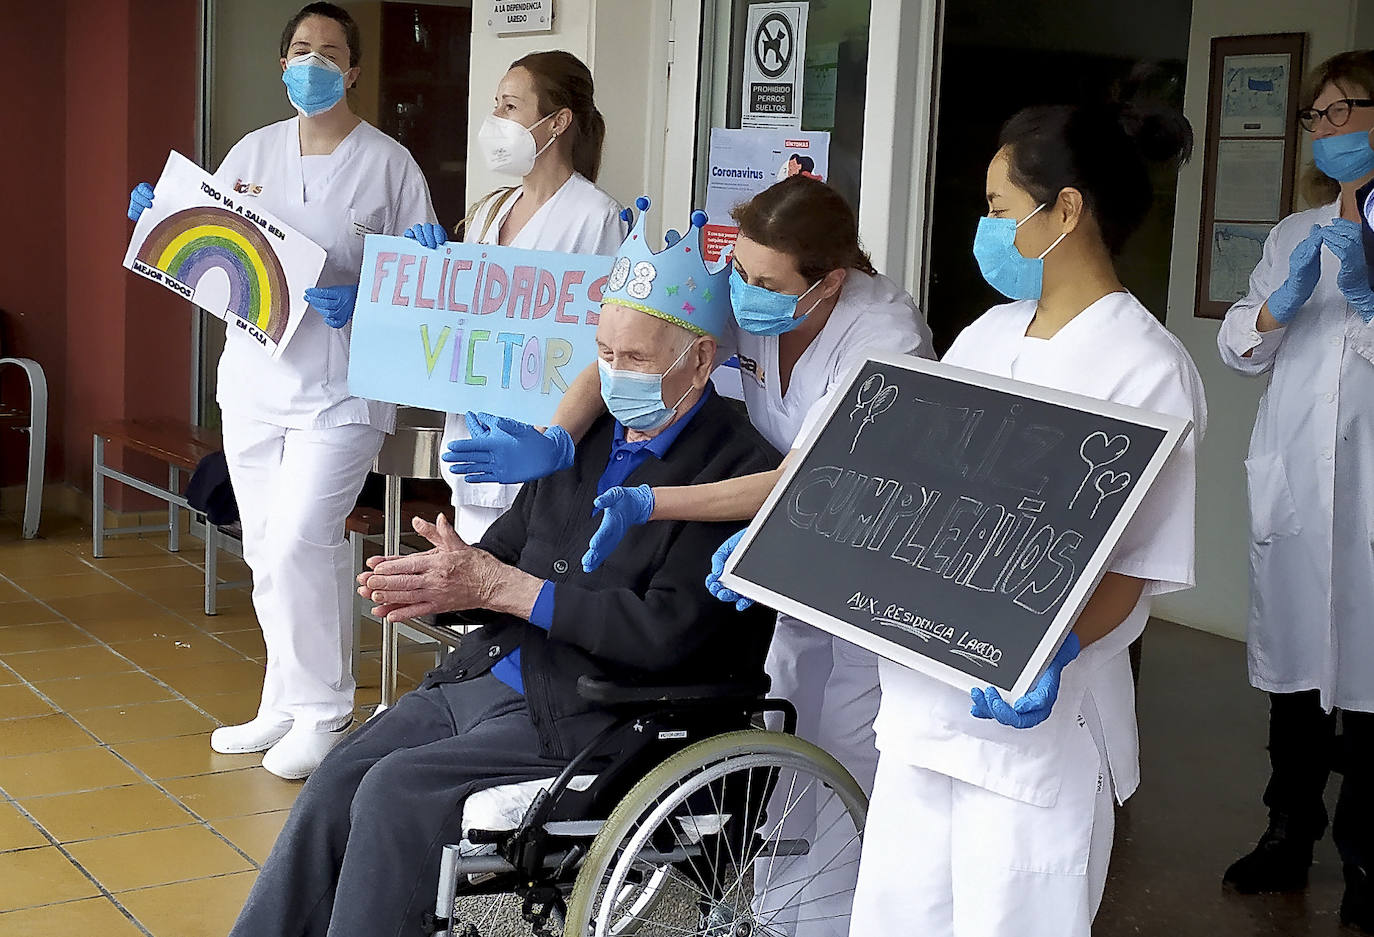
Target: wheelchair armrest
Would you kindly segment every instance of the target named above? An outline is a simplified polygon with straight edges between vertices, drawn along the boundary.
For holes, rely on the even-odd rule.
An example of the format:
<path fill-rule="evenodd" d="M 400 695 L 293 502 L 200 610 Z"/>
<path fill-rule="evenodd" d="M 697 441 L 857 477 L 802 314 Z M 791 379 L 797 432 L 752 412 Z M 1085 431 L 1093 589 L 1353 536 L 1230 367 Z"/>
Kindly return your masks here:
<path fill-rule="evenodd" d="M 579 678 L 577 684 L 578 695 L 586 701 L 608 707 L 656 704 L 674 704 L 728 703 L 732 701 L 751 701 L 761 699 L 767 695 L 771 685 L 771 679 L 765 674 L 755 678 L 716 684 L 699 684 L 659 686 L 621 684 L 584 675 Z"/>

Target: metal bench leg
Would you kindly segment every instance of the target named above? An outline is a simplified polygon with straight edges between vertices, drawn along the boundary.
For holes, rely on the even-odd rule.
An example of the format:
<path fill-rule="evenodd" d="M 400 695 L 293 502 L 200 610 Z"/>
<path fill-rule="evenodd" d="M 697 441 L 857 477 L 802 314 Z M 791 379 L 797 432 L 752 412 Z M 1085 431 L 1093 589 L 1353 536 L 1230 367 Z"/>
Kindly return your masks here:
<path fill-rule="evenodd" d="M 94 559 L 103 557 L 105 528 L 104 507 L 105 440 L 96 433 L 93 443 L 93 486 L 92 551 Z"/>
<path fill-rule="evenodd" d="M 41 514 L 41 507 L 45 470 L 48 392 L 45 374 L 37 363 L 24 366 L 30 382 L 30 415 L 28 464 L 23 532 L 24 539 L 34 539 L 37 535 Z"/>
<path fill-rule="evenodd" d="M 180 511 L 177 505 L 169 502 L 168 511 L 168 551 L 175 553 L 180 551 Z M 168 490 L 174 494 L 178 493 L 179 478 L 178 469 L 175 465 L 169 465 L 169 473 Z"/>
<path fill-rule="evenodd" d="M 219 533 L 217 528 L 206 516 L 204 524 L 205 564 L 204 589 L 204 615 L 213 616 L 217 614 L 217 603 L 218 585 L 217 570 Z"/>
<path fill-rule="evenodd" d="M 356 588 L 352 588 L 352 625 L 353 633 L 352 670 L 355 680 L 360 678 L 360 665 L 362 641 L 364 599 L 358 595 Z M 356 576 L 362 569 L 364 564 L 364 545 L 362 535 L 356 531 L 349 531 L 349 537 L 352 559 L 352 568 Z"/>
<path fill-rule="evenodd" d="M 396 693 L 398 661 L 396 625 L 383 617 L 382 625 L 380 707 L 389 707 L 394 701 Z M 385 485 L 385 512 L 384 551 L 387 556 L 396 556 L 400 554 L 401 525 L 401 478 L 387 474 Z"/>
<path fill-rule="evenodd" d="M 398 635 L 396 625 L 384 617 L 381 623 L 382 632 L 381 641 L 381 683 L 379 695 L 379 704 L 381 708 L 387 708 L 393 704 L 396 692 L 398 663 L 397 644 Z"/>

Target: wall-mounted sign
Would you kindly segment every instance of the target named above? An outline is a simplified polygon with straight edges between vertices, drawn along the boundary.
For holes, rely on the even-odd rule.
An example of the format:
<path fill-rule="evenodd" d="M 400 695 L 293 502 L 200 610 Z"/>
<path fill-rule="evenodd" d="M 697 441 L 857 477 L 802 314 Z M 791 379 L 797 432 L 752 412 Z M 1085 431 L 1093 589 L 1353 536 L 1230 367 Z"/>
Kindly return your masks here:
<path fill-rule="evenodd" d="M 504 34 L 548 31 L 552 30 L 553 12 L 553 0 L 488 0 L 487 24 L 489 32 L 498 35 Z"/>
<path fill-rule="evenodd" d="M 743 50 L 744 67 L 741 126 L 745 128 L 801 128 L 808 2 L 758 3 L 750 5 L 744 39 L 746 46 Z"/>

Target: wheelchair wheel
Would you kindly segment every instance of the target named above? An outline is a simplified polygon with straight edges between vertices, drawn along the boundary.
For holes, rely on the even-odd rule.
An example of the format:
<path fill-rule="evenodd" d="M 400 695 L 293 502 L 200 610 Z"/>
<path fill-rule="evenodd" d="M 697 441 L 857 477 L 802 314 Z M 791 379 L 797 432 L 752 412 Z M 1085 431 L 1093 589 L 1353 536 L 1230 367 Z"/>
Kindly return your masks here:
<path fill-rule="evenodd" d="M 809 742 L 780 733 L 748 729 L 709 738 L 683 749 L 653 769 L 619 802 L 589 848 L 570 895 L 564 937 L 683 937 L 785 937 L 846 932 L 868 802 L 858 784 L 835 759 Z"/>

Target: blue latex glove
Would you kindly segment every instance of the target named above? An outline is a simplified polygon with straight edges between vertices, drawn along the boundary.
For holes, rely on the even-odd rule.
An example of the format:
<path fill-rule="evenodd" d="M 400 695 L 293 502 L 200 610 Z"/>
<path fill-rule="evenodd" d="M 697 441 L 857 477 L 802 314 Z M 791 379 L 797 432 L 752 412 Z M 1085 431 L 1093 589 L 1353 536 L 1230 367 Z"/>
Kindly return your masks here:
<path fill-rule="evenodd" d="M 1306 238 L 1295 247 L 1289 258 L 1289 276 L 1268 299 L 1268 308 L 1275 320 L 1285 325 L 1293 319 L 1301 308 L 1310 298 L 1320 278 L 1320 251 L 1323 239 L 1321 226 L 1314 225 Z"/>
<path fill-rule="evenodd" d="M 152 206 L 154 197 L 154 189 L 152 185 L 141 181 L 131 192 L 128 213 L 129 220 L 136 222 L 144 210 Z"/>
<path fill-rule="evenodd" d="M 465 481 L 484 483 L 521 483 L 545 477 L 572 465 L 575 447 L 570 435 L 560 426 L 552 426 L 543 432 L 526 423 L 486 413 L 469 412 L 464 415 L 471 438 L 450 441 L 441 457 L 443 461 L 451 463 L 449 472 L 464 476 Z"/>
<path fill-rule="evenodd" d="M 1012 704 L 1005 702 L 995 687 L 989 687 L 984 691 L 974 687 L 971 691 L 972 704 L 971 714 L 977 718 L 992 719 L 1011 728 L 1026 729 L 1039 725 L 1048 718 L 1057 699 L 1063 669 L 1078 656 L 1081 646 L 1078 636 L 1071 631 L 1049 666 L 1031 691 Z"/>
<path fill-rule="evenodd" d="M 720 577 L 723 573 L 725 564 L 747 531 L 741 530 L 725 541 L 715 552 L 712 557 L 712 569 L 706 580 L 706 586 L 709 592 L 720 601 L 734 603 L 737 611 L 744 611 L 753 604 L 753 600 L 741 596 L 721 584 Z"/>
<path fill-rule="evenodd" d="M 1374 293 L 1369 280 L 1369 272 L 1364 254 L 1362 228 L 1361 224 L 1339 217 L 1331 225 L 1320 229 L 1323 242 L 1340 261 L 1340 271 L 1337 278 L 1337 285 L 1348 302 L 1367 324 L 1374 320 Z"/>
<path fill-rule="evenodd" d="M 614 486 L 595 499 L 594 508 L 603 512 L 599 527 L 590 540 L 589 548 L 582 560 L 583 572 L 592 572 L 612 553 L 632 526 L 647 523 L 651 516 L 655 502 L 652 490 L 647 484 L 630 488 Z"/>
<path fill-rule="evenodd" d="M 341 329 L 350 321 L 354 313 L 359 289 L 358 284 L 327 287 L 313 287 L 306 290 L 304 296 L 307 302 L 320 312 L 326 323 L 334 329 Z"/>
<path fill-rule="evenodd" d="M 447 242 L 447 233 L 442 225 L 430 223 L 421 223 L 412 226 L 404 232 L 403 237 L 414 239 L 427 248 L 434 249 Z"/>

